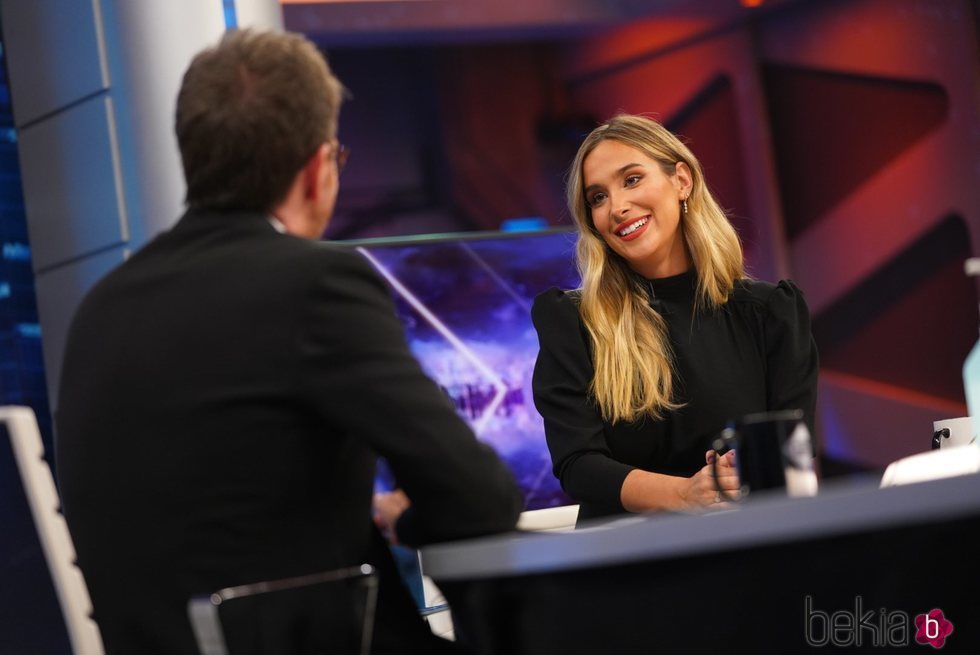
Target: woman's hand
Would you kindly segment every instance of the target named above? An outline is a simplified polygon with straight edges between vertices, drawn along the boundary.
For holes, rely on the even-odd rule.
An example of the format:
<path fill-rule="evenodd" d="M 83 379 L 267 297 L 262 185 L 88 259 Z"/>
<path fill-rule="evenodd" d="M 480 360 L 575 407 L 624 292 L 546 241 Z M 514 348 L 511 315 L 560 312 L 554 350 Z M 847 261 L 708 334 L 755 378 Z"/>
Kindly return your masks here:
<path fill-rule="evenodd" d="M 633 469 L 625 478 L 620 494 L 621 503 L 625 509 L 632 512 L 641 512 L 665 510 L 674 511 L 698 511 L 706 509 L 722 509 L 730 506 L 718 492 L 712 471 L 711 463 L 717 455 L 712 449 L 705 453 L 706 465 L 691 477 L 676 476 Z M 739 497 L 740 483 L 735 465 L 735 454 L 732 450 L 719 458 L 717 466 L 719 482 L 723 491 L 730 497 Z"/>
<path fill-rule="evenodd" d="M 397 489 L 391 492 L 373 494 L 373 518 L 375 523 L 389 542 L 393 544 L 398 544 L 395 528 L 398 519 L 412 502 L 402 490 Z"/>
<path fill-rule="evenodd" d="M 718 491 L 718 487 L 730 497 L 739 497 L 740 483 L 734 461 L 735 451 L 730 451 L 720 457 L 712 450 L 708 450 L 705 454 L 706 465 L 690 478 L 687 485 L 681 489 L 682 500 L 686 506 L 693 508 L 718 509 L 727 507 L 728 503 L 724 502 L 724 496 Z M 717 486 L 712 469 L 712 462 L 718 457 L 717 468 Z"/>

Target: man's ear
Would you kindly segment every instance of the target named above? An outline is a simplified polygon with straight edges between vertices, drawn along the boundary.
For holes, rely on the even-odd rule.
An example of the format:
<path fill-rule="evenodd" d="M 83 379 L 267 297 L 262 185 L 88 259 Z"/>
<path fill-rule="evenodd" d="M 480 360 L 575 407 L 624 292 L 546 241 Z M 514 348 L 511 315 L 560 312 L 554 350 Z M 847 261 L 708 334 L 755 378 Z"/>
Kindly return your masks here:
<path fill-rule="evenodd" d="M 323 176 L 329 174 L 330 160 L 329 162 L 330 147 L 328 143 L 323 143 L 318 147 L 316 151 L 305 164 L 303 170 L 304 190 L 304 194 L 307 199 L 313 200 L 317 200 L 324 191 L 322 182 Z"/>

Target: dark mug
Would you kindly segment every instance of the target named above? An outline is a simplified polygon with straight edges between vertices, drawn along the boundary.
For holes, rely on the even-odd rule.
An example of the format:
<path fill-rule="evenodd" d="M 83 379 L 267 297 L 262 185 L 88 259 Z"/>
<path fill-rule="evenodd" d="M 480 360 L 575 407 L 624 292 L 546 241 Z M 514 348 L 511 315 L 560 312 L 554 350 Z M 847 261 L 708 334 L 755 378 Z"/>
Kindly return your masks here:
<path fill-rule="evenodd" d="M 719 500 L 734 501 L 745 497 L 752 491 L 784 489 L 787 496 L 814 496 L 817 491 L 817 480 L 813 465 L 813 452 L 811 438 L 801 410 L 785 410 L 775 412 L 752 414 L 730 423 L 712 444 L 716 455 L 712 461 L 712 469 Z M 729 450 L 734 450 L 736 467 L 741 485 L 739 497 L 732 496 L 721 489 L 718 481 L 717 460 Z"/>

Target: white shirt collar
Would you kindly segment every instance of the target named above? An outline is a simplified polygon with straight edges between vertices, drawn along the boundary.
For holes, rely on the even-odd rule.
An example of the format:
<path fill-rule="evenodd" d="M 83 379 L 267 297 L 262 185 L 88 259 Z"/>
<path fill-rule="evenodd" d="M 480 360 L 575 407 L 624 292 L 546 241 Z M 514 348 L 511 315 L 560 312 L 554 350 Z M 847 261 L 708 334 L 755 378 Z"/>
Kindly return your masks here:
<path fill-rule="evenodd" d="M 282 234 L 287 233 L 287 228 L 277 217 L 270 215 L 266 218 L 270 224 L 277 231 Z"/>

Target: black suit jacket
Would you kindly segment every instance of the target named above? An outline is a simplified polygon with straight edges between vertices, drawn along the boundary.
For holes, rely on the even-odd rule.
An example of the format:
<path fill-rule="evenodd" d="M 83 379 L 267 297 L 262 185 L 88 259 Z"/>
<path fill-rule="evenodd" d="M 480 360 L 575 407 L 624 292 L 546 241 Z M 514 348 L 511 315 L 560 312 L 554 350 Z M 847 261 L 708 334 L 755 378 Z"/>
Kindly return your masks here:
<path fill-rule="evenodd" d="M 112 653 L 196 653 L 185 612 L 188 597 L 220 588 L 370 562 L 383 570 L 376 645 L 379 653 L 392 643 L 400 653 L 423 649 L 428 635 L 402 587 L 387 577 L 394 572 L 385 543 L 372 523 L 370 509 L 376 456 L 384 456 L 414 506 L 398 527 L 420 544 L 512 529 L 522 505 L 511 475 L 488 447 L 478 443 L 439 388 L 425 376 L 407 347 L 388 292 L 365 260 L 354 252 L 278 233 L 262 214 L 188 212 L 170 232 L 161 235 L 96 285 L 79 307 L 68 336 L 57 411 L 57 468 L 64 509 L 104 638 Z"/>

